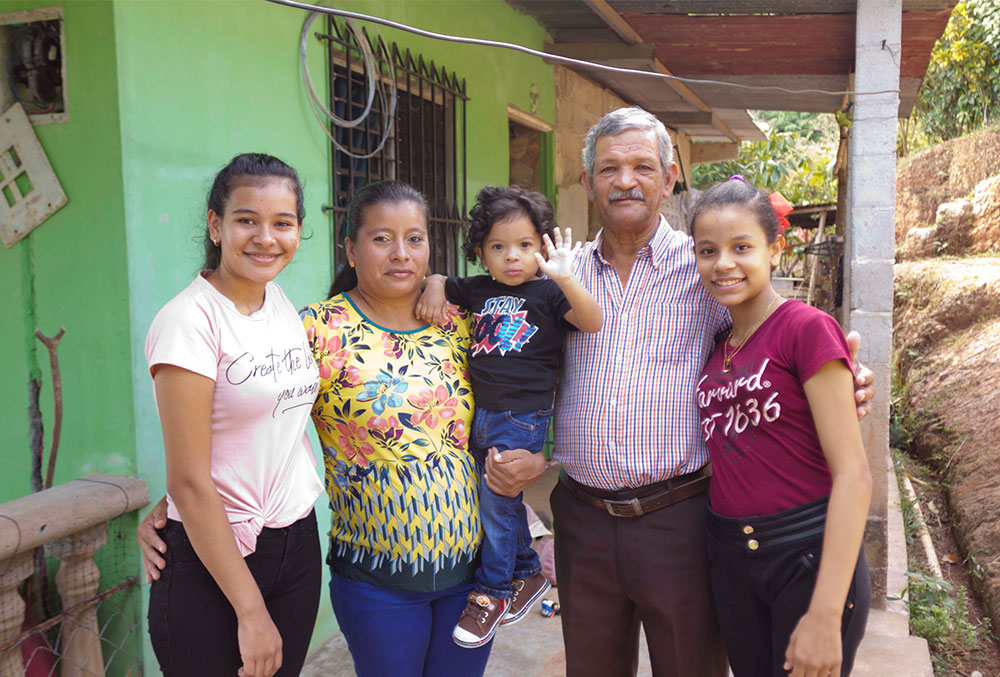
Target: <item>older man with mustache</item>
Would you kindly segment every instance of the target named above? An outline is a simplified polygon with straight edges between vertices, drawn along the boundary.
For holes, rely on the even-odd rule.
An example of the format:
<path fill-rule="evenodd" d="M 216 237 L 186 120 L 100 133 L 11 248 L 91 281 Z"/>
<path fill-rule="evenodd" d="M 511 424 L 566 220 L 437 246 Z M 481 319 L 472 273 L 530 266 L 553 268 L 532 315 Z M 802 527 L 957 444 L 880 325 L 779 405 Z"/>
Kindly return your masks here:
<path fill-rule="evenodd" d="M 660 201 L 671 194 L 678 175 L 669 135 L 659 119 L 635 106 L 606 114 L 588 133 L 583 151 L 585 191 L 600 213 L 604 228 L 578 257 L 577 274 L 605 310 L 605 327 L 596 334 L 575 333 L 567 339 L 565 368 L 556 401 L 555 457 L 564 468 L 551 500 L 556 536 L 556 559 L 568 677 L 628 677 L 636 674 L 640 623 L 646 634 L 655 677 L 720 677 L 726 674 L 726 659 L 710 597 L 705 546 L 705 516 L 710 472 L 694 395 L 697 376 L 721 329 L 729 323 L 728 313 L 700 285 L 690 236 L 670 226 L 659 212 Z M 518 491 L 543 470 L 515 450 L 487 466 L 488 480 L 497 490 Z M 872 373 L 866 369 L 859 376 L 859 416 L 867 413 Z"/>

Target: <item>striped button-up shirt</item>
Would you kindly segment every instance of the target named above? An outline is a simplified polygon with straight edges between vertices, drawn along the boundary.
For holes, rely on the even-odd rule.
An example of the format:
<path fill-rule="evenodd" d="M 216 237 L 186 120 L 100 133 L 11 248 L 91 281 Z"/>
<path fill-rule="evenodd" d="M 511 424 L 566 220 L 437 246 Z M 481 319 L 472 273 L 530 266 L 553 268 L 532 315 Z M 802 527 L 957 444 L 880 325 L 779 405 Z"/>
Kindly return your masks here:
<path fill-rule="evenodd" d="M 599 333 L 571 332 L 566 342 L 563 372 L 556 403 L 554 455 L 572 478 L 586 485 L 609 490 L 639 487 L 700 469 L 709 459 L 699 432 L 699 420 L 695 397 L 696 380 L 713 346 L 716 334 L 729 322 L 728 311 L 711 297 L 699 280 L 691 237 L 671 228 L 662 217 L 655 236 L 638 254 L 624 288 L 615 269 L 601 254 L 603 231 L 583 248 L 576 265 L 577 276 L 604 309 L 604 326 Z"/>

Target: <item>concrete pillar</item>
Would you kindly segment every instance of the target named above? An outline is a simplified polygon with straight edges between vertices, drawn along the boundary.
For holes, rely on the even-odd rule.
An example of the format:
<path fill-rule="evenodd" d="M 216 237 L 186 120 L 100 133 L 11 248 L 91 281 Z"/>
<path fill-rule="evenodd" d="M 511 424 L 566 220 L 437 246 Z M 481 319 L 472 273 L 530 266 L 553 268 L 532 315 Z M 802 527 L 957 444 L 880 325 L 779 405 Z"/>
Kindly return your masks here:
<path fill-rule="evenodd" d="M 25 616 L 25 604 L 17 588 L 33 572 L 34 553 L 28 550 L 11 558 L 0 561 L 0 643 L 6 644 L 19 636 Z M 20 645 L 15 645 L 0 653 L 0 677 L 22 677 L 25 673 Z"/>
<path fill-rule="evenodd" d="M 64 611 L 92 601 L 99 589 L 100 571 L 93 559 L 96 552 L 107 543 L 107 523 L 103 522 L 92 527 L 46 544 L 46 551 L 60 560 L 61 565 L 55 577 Z M 97 617 L 96 603 L 84 607 L 64 618 L 61 630 L 61 651 L 63 658 L 60 677 L 80 677 L 105 674 L 101 643 L 101 632 Z"/>
<path fill-rule="evenodd" d="M 849 141 L 847 251 L 845 302 L 848 326 L 862 334 L 860 357 L 876 373 L 876 394 L 872 414 L 862 423 L 862 432 L 874 481 L 872 500 L 866 532 L 865 545 L 872 573 L 873 605 L 884 608 L 886 595 L 887 548 L 887 466 L 889 434 L 889 403 L 893 297 L 896 137 L 899 96 L 896 91 L 887 94 L 855 96 L 853 122 Z M 899 90 L 902 9 L 901 0 L 857 0 L 854 92 Z"/>

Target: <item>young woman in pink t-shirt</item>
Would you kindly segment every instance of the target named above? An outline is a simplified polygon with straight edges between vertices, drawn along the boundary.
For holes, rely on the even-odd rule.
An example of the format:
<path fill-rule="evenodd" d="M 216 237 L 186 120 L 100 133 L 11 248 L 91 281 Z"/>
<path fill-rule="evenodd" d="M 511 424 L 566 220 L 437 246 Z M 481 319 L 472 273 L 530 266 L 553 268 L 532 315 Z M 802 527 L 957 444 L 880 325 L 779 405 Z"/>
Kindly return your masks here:
<path fill-rule="evenodd" d="M 713 465 L 708 526 L 710 576 L 722 633 L 735 677 L 849 674 L 866 624 L 870 593 L 867 565 L 861 547 L 872 483 L 857 420 L 849 351 L 841 328 L 828 314 L 797 301 L 783 299 L 772 288 L 770 275 L 785 245 L 782 224 L 788 225 L 766 194 L 736 176 L 707 190 L 693 209 L 691 228 L 701 282 L 730 311 L 733 323 L 728 335 L 719 341 L 696 386 L 702 431 Z"/>
<path fill-rule="evenodd" d="M 294 170 L 276 158 L 258 153 L 238 155 L 216 175 L 208 200 L 205 266 L 192 282 L 160 310 L 147 333 L 146 350 L 164 440 L 167 484 L 167 520 L 159 534 L 166 546 L 162 573 L 147 562 L 147 581 L 151 581 L 148 630 L 163 674 L 190 677 L 298 675 L 303 664 L 318 608 L 321 582 L 320 548 L 313 504 L 323 489 L 305 430 L 319 385 L 319 374 L 298 314 L 273 279 L 293 258 L 299 244 L 304 212 L 301 184 Z"/>

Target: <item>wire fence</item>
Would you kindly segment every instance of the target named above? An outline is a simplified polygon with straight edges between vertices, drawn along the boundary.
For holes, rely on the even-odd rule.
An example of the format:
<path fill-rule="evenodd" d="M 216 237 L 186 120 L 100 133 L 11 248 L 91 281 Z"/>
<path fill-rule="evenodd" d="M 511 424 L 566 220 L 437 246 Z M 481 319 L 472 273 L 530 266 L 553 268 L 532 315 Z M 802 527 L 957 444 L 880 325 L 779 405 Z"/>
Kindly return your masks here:
<path fill-rule="evenodd" d="M 20 633 L 0 645 L 0 664 L 3 674 L 21 674 L 14 666 L 21 664 L 27 677 L 66 675 L 100 675 L 133 676 L 142 674 L 141 647 L 138 620 L 141 616 L 141 597 L 137 576 L 140 571 L 137 552 L 131 544 L 134 531 L 134 515 L 126 515 L 106 522 L 107 528 L 82 532 L 47 545 L 43 554 L 40 549 L 35 552 L 33 573 L 17 588 L 24 609 Z M 13 596 L 0 603 L 0 618 L 18 620 L 20 602 Z M 5 565 L 9 566 L 13 560 L 0 564 L 0 576 Z"/>

